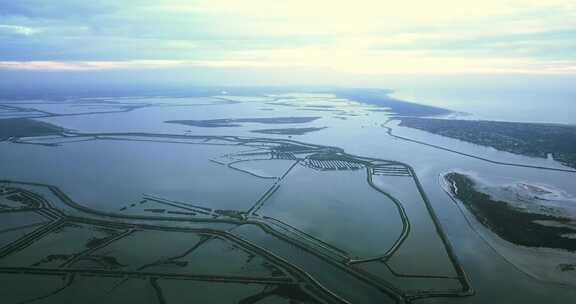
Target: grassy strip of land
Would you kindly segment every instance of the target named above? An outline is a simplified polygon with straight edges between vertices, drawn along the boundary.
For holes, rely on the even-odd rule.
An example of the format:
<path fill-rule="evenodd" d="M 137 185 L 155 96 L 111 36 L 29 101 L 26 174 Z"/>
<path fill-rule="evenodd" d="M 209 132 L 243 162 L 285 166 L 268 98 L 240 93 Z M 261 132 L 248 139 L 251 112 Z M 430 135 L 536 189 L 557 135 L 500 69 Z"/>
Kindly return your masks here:
<path fill-rule="evenodd" d="M 480 145 L 492 147 L 498 150 L 534 157 L 546 158 L 549 154 L 556 160 L 569 167 L 576 168 L 576 126 L 552 124 L 524 123 L 510 122 L 484 121 L 458 120 L 406 117 L 401 120 L 400 126 L 418 129 L 439 135 L 456 139 Z"/>
<path fill-rule="evenodd" d="M 389 96 L 390 91 L 377 89 L 340 89 L 335 91 L 336 96 L 360 102 L 391 109 L 389 110 L 399 116 L 406 116 L 421 117 L 447 115 L 453 113 L 452 111 L 447 109 L 426 105 L 395 99 Z"/>
<path fill-rule="evenodd" d="M 316 120 L 321 117 L 265 117 L 263 118 L 250 118 L 228 119 L 197 120 L 174 120 L 164 121 L 167 123 L 176 124 L 180 124 L 190 126 L 210 128 L 227 127 L 238 127 L 242 126 L 242 123 L 276 124 L 295 124 L 308 123 Z"/>

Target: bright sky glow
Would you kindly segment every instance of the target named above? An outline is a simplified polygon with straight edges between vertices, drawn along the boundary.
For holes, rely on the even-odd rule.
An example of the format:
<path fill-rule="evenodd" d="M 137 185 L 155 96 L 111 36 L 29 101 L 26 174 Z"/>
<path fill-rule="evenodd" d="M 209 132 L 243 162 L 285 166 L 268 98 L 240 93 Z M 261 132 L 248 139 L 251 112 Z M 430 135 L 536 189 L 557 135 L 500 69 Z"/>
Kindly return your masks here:
<path fill-rule="evenodd" d="M 0 70 L 49 71 L 74 71 L 191 68 L 316 68 L 351 74 L 446 74 L 473 73 L 496 74 L 576 74 L 576 0 L 491 0 L 473 1 L 451 0 L 422 1 L 410 0 L 395 1 L 381 0 L 332 1 L 322 0 L 204 0 L 193 1 L 173 0 L 107 0 L 95 1 L 73 0 L 0 0 Z"/>

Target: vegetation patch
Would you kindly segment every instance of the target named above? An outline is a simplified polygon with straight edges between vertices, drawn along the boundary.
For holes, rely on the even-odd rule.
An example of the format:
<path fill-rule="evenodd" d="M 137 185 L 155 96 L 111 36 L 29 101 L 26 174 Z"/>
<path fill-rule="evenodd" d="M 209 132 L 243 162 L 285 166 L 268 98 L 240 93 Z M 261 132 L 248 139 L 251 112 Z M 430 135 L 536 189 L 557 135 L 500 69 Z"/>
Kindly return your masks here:
<path fill-rule="evenodd" d="M 4 140 L 11 137 L 24 137 L 41 136 L 54 135 L 61 134 L 64 130 L 64 129 L 55 125 L 48 123 L 31 119 L 23 118 L 12 118 L 10 119 L 0 119 L 0 140 Z"/>
<path fill-rule="evenodd" d="M 576 126 L 552 124 L 526 123 L 487 121 L 454 120 L 442 119 L 433 119 L 409 117 L 410 118 L 402 118 L 400 125 L 425 131 L 435 134 L 460 140 L 480 145 L 492 147 L 498 150 L 527 156 L 545 158 L 550 155 L 556 160 L 567 166 L 576 168 Z"/>
<path fill-rule="evenodd" d="M 321 117 L 266 117 L 264 118 L 250 118 L 228 119 L 197 120 L 174 120 L 164 121 L 167 123 L 176 124 L 180 124 L 190 126 L 210 128 L 229 127 L 241 127 L 243 123 L 275 124 L 295 124 L 308 123 L 316 120 Z"/>
<path fill-rule="evenodd" d="M 534 212 L 516 207 L 513 203 L 505 201 L 493 199 L 491 195 L 478 189 L 476 182 L 469 177 L 463 174 L 453 172 L 444 176 L 449 185 L 451 194 L 463 204 L 474 216 L 478 221 L 502 238 L 514 244 L 531 247 L 542 247 L 576 251 L 576 239 L 563 237 L 563 235 L 576 233 L 576 228 L 572 224 L 574 220 L 560 215 L 556 216 L 548 214 Z M 558 223 L 555 225 L 547 225 L 542 223 Z"/>

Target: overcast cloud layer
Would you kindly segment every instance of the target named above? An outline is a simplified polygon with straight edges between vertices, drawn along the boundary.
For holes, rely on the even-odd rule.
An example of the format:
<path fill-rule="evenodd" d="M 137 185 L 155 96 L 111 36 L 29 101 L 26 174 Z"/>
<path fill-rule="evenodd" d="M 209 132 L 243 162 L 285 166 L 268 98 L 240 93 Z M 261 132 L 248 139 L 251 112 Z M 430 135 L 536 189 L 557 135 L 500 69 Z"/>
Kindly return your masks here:
<path fill-rule="evenodd" d="M 511 73 L 534 74 L 576 74 L 576 0 L 497 0 L 467 1 L 448 0 L 426 1 L 405 0 L 401 1 L 371 0 L 340 1 L 310 0 L 275 1 L 271 0 L 217 0 L 195 1 L 161 0 L 0 0 L 0 70 L 62 71 L 193 68 L 219 68 L 250 69 L 293 68 L 297 69 L 318 68 L 353 74 L 420 73 Z"/>

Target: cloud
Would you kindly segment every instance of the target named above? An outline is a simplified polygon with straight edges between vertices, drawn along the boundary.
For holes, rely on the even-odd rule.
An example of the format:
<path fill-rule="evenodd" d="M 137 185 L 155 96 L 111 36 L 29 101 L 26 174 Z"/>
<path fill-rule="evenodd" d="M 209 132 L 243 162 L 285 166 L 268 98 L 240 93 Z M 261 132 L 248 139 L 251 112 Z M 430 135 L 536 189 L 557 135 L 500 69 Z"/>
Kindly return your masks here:
<path fill-rule="evenodd" d="M 133 60 L 129 61 L 86 61 L 70 62 L 48 61 L 0 61 L 0 70 L 50 71 L 88 71 L 111 70 L 140 69 L 174 68 L 186 64 L 185 62 L 173 60 Z"/>
<path fill-rule="evenodd" d="M 0 34 L 3 33 L 19 35 L 25 36 L 29 36 L 34 35 L 41 32 L 42 30 L 40 29 L 23 26 L 16 25 L 0 24 Z"/>
<path fill-rule="evenodd" d="M 0 61 L 0 70 L 31 71 L 80 71 L 147 70 L 182 70 L 198 68 L 238 69 L 236 68 L 257 69 L 261 68 L 270 69 L 304 69 L 327 70 L 355 75 L 414 74 L 433 74 L 442 75 L 465 74 L 576 74 L 576 62 L 563 60 L 539 60 L 528 57 L 506 58 L 493 58 L 487 57 L 471 59 L 467 57 L 451 57 L 431 56 L 421 52 L 397 52 L 389 51 L 372 53 L 368 52 L 344 52 L 335 54 L 332 50 L 312 49 L 295 49 L 293 50 L 268 50 L 252 52 L 241 52 L 236 58 L 229 60 L 140 60 L 118 61 L 83 61 L 69 62 L 47 61 Z"/>
<path fill-rule="evenodd" d="M 246 62 L 282 66 L 330 68 L 335 71 L 357 74 L 408 74 L 429 73 L 433 74 L 484 73 L 525 73 L 529 74 L 568 73 L 576 73 L 576 60 L 547 60 L 523 56 L 496 57 L 485 55 L 468 56 L 461 54 L 448 55 L 422 50 L 368 50 L 360 48 L 356 49 L 310 48 L 298 48 L 294 49 L 277 49 L 237 52 L 237 56 Z"/>
<path fill-rule="evenodd" d="M 309 0 L 276 1 L 272 0 L 244 0 L 240 1 L 218 0 L 112 0 L 84 1 L 0 0 L 2 7 L 0 18 L 0 38 L 3 46 L 0 52 L 0 69 L 84 71 L 129 69 L 161 69 L 199 66 L 233 68 L 303 67 L 324 68 L 345 73 L 457 73 L 461 72 L 498 73 L 573 73 L 576 56 L 576 0 L 489 0 L 475 1 L 447 0 L 425 1 L 357 0 L 353 1 Z"/>

